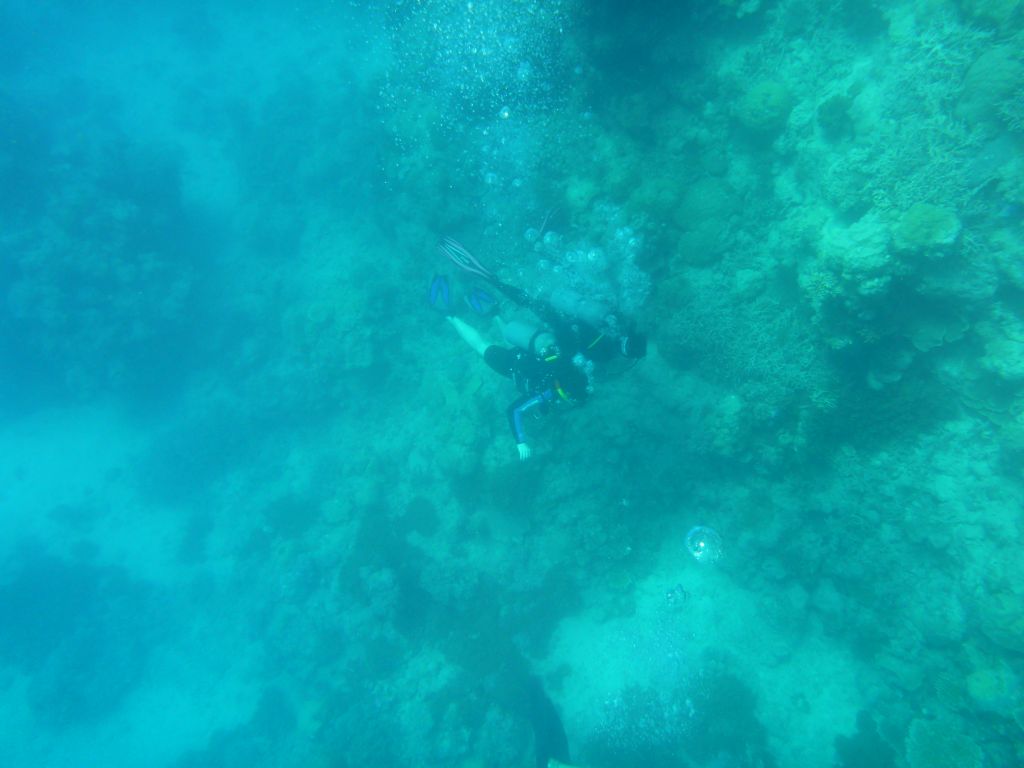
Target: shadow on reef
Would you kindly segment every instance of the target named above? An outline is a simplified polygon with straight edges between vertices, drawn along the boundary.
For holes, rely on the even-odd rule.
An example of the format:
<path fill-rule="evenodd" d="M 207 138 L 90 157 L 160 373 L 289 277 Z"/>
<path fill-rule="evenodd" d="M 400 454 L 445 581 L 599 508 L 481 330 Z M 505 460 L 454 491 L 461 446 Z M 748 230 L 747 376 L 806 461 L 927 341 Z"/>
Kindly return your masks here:
<path fill-rule="evenodd" d="M 559 620 L 579 606 L 578 586 L 567 568 L 552 568 L 537 587 L 517 591 L 485 574 L 466 568 L 465 563 L 433 559 L 408 542 L 409 526 L 428 529 L 436 523 L 436 512 L 428 500 L 416 497 L 401 514 L 391 518 L 383 508 L 366 511 L 350 558 L 338 574 L 348 594 L 369 604 L 382 597 L 374 592 L 386 583 L 394 606 L 394 627 L 407 639 L 440 642 L 448 655 L 472 671 L 486 674 L 497 651 L 515 652 L 511 637 L 533 652 L 543 651 Z M 375 573 L 387 573 L 386 581 L 370 577 Z"/>
<path fill-rule="evenodd" d="M 890 768 L 895 765 L 895 752 L 880 736 L 875 722 L 867 711 L 860 711 L 857 720 L 857 732 L 850 737 L 838 736 L 835 743 L 839 768 Z"/>
<path fill-rule="evenodd" d="M 238 768 L 256 765 L 292 765 L 292 758 L 296 757 L 289 739 L 296 726 L 297 720 L 294 710 L 283 693 L 275 688 L 267 688 L 263 693 L 254 713 L 249 721 L 235 728 L 221 730 L 213 734 L 205 750 L 188 752 L 173 763 L 173 768 Z M 347 765 L 343 760 L 336 765 Z"/>
<path fill-rule="evenodd" d="M 434 558 L 413 542 L 439 527 L 440 513 L 428 498 L 416 497 L 390 511 L 382 506 L 366 508 L 346 560 L 330 577 L 343 610 L 350 616 L 366 616 L 352 625 L 364 640 L 347 661 L 340 661 L 336 638 L 322 638 L 314 657 L 324 670 L 341 665 L 347 669 L 323 704 L 321 721 L 314 731 L 318 754 L 346 754 L 346 759 L 372 755 L 375 765 L 403 764 L 394 754 L 395 736 L 387 732 L 408 718 L 405 697 L 390 698 L 388 680 L 401 679 L 436 654 L 444 657 L 445 677 L 443 684 L 422 683 L 430 690 L 416 716 L 428 724 L 430 744 L 423 747 L 433 764 L 444 765 L 473 750 L 493 760 L 493 765 L 518 765 L 534 749 L 538 766 L 546 766 L 548 758 L 569 760 L 568 741 L 557 711 L 523 653 L 543 652 L 558 621 L 579 605 L 578 586 L 567 568 L 552 568 L 533 588 L 516 588 L 467 565 L 463 558 Z M 232 752 L 243 739 L 227 734 L 217 750 Z M 188 765 L 224 764 L 211 753 Z M 277 639 L 286 655 L 296 642 L 291 635 Z"/>
<path fill-rule="evenodd" d="M 0 587 L 0 660 L 15 666 L 30 677 L 29 700 L 39 722 L 57 728 L 94 721 L 112 713 L 141 680 L 151 646 L 160 632 L 160 622 L 154 608 L 154 593 L 150 586 L 131 579 L 121 570 L 62 560 L 36 548 L 24 548 L 8 566 L 9 577 Z"/>

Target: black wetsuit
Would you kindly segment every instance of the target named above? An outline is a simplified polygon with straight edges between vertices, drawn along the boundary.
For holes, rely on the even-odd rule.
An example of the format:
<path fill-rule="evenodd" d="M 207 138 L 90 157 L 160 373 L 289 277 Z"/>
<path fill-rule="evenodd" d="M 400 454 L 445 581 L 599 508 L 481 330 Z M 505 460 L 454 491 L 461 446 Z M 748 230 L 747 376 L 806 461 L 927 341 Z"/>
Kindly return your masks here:
<path fill-rule="evenodd" d="M 532 408 L 539 408 L 542 413 L 547 411 L 551 404 L 561 401 L 580 405 L 587 398 L 586 377 L 564 355 L 546 360 L 519 348 L 508 348 L 492 345 L 485 350 L 484 359 L 488 366 L 500 374 L 511 379 L 521 395 L 507 408 L 507 418 L 517 444 L 527 442 L 522 419 Z"/>
<path fill-rule="evenodd" d="M 526 440 L 522 419 L 530 409 L 537 408 L 543 413 L 554 403 L 563 401 L 581 405 L 587 398 L 590 383 L 587 374 L 573 363 L 579 354 L 591 362 L 604 363 L 624 354 L 623 337 L 607 333 L 578 318 L 570 317 L 545 301 L 531 297 L 523 289 L 495 280 L 491 284 L 514 303 L 533 312 L 547 327 L 538 329 L 530 341 L 527 350 L 491 346 L 485 352 L 484 359 L 492 369 L 512 380 L 522 395 L 507 408 L 507 415 L 510 427 L 518 444 Z M 534 348 L 534 341 L 547 329 L 554 337 L 559 351 L 556 357 L 544 360 Z"/>
<path fill-rule="evenodd" d="M 561 351 L 571 356 L 581 354 L 588 359 L 599 363 L 609 361 L 621 355 L 621 344 L 619 338 L 604 332 L 581 320 L 568 318 L 556 311 L 555 316 L 541 318 L 550 326 Z"/>

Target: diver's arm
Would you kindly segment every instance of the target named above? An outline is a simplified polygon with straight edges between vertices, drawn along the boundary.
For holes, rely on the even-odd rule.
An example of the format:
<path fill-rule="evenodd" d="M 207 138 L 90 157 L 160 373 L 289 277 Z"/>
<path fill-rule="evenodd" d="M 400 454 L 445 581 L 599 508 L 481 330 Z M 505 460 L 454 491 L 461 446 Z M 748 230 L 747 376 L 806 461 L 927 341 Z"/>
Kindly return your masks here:
<path fill-rule="evenodd" d="M 526 436 L 523 424 L 523 417 L 526 412 L 535 407 L 544 405 L 554 399 L 554 393 L 549 389 L 541 393 L 524 395 L 512 403 L 507 410 L 507 415 L 511 430 L 516 441 L 521 461 L 527 459 L 531 454 L 531 450 L 526 440 Z"/>

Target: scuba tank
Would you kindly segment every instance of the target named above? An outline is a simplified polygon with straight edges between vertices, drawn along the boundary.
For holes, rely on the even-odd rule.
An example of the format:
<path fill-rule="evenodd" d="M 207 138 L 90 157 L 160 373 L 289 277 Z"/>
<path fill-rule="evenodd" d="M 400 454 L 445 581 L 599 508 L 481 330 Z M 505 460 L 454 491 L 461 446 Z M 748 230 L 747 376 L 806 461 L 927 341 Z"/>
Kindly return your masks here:
<path fill-rule="evenodd" d="M 502 325 L 502 332 L 504 340 L 509 344 L 535 355 L 540 355 L 542 351 L 554 345 L 556 341 L 554 335 L 547 331 L 532 325 L 518 321 L 512 321 Z"/>

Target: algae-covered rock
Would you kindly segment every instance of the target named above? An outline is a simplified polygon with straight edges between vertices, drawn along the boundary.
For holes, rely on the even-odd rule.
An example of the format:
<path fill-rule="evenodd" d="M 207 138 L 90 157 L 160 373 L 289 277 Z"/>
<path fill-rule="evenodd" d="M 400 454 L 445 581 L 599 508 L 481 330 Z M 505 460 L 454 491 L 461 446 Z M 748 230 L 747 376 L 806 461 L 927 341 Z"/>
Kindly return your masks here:
<path fill-rule="evenodd" d="M 975 255 L 970 261 L 960 260 L 947 260 L 940 269 L 932 268 L 918 275 L 915 291 L 919 296 L 949 300 L 962 308 L 973 304 L 984 310 L 1000 287 L 1000 277 L 996 256 L 990 253 L 982 255 Z"/>
<path fill-rule="evenodd" d="M 1022 0 L 960 0 L 960 6 L 966 15 L 975 19 L 1000 26 L 1007 25 L 1021 14 Z"/>
<path fill-rule="evenodd" d="M 907 337 L 918 351 L 926 352 L 961 339 L 970 327 L 969 323 L 960 316 L 954 314 L 929 316 L 919 315 L 910 319 L 907 332 Z"/>
<path fill-rule="evenodd" d="M 926 643 L 930 646 L 961 643 L 968 626 L 968 618 L 960 599 L 953 587 L 922 593 L 915 622 Z M 950 552 L 953 544 L 951 539 L 944 549 Z"/>
<path fill-rule="evenodd" d="M 1024 616 L 1020 609 L 1020 597 L 1004 590 L 987 597 L 981 605 L 981 618 L 980 627 L 983 634 L 995 644 L 1007 650 L 1017 653 L 1024 653 Z"/>
<path fill-rule="evenodd" d="M 729 394 L 718 401 L 709 415 L 707 422 L 715 449 L 723 455 L 729 456 L 735 453 L 742 442 L 746 409 L 742 398 L 735 394 Z"/>
<path fill-rule="evenodd" d="M 847 227 L 836 224 L 829 224 L 824 228 L 819 246 L 819 255 L 823 261 L 839 274 L 843 283 L 853 288 L 856 293 L 865 296 L 881 294 L 887 290 L 893 275 L 892 257 L 889 251 L 890 234 L 878 212 L 871 211 L 853 224 Z"/>
<path fill-rule="evenodd" d="M 894 279 L 908 273 L 908 266 L 899 262 L 890 249 L 891 236 L 889 228 L 880 214 L 872 210 L 850 225 L 837 220 L 828 221 L 821 228 L 816 245 L 817 258 L 803 260 L 798 277 L 799 285 L 814 314 L 815 323 L 822 338 L 833 349 L 846 348 L 860 340 L 872 343 L 891 331 L 871 327 L 878 316 L 878 307 L 888 293 Z"/>
<path fill-rule="evenodd" d="M 1018 46 L 1002 45 L 987 50 L 970 67 L 964 80 L 957 110 L 958 116 L 973 124 L 999 124 L 999 107 L 1024 85 L 1024 56 Z"/>
<path fill-rule="evenodd" d="M 761 270 L 747 269 L 738 269 L 734 276 L 735 295 L 744 301 L 751 301 L 764 292 L 767 284 L 767 276 Z"/>
<path fill-rule="evenodd" d="M 1013 313 L 1002 307 L 997 307 L 992 313 L 991 318 L 976 325 L 976 332 L 984 343 L 985 353 L 980 362 L 981 367 L 1004 380 L 1016 382 L 1024 381 L 1024 321 Z"/>
<path fill-rule="evenodd" d="M 663 169 L 653 169 L 642 175 L 639 181 L 631 189 L 628 200 L 628 208 L 639 216 L 645 216 L 660 220 L 674 217 L 684 193 L 678 177 Z"/>
<path fill-rule="evenodd" d="M 683 232 L 678 236 L 676 253 L 672 256 L 672 268 L 683 266 L 706 266 L 715 263 L 727 246 L 728 239 L 723 228 L 711 222 L 706 222 Z"/>
<path fill-rule="evenodd" d="M 906 757 L 908 768 L 981 768 L 983 755 L 980 748 L 973 740 L 963 733 L 957 723 L 950 721 L 916 719 L 911 723 L 906 741 Z"/>
<path fill-rule="evenodd" d="M 709 220 L 724 221 L 734 210 L 736 204 L 734 192 L 726 182 L 714 177 L 704 177 L 689 185 L 683 195 L 680 208 L 676 211 L 676 220 L 680 227 L 687 228 L 699 225 Z"/>
<path fill-rule="evenodd" d="M 1019 698 L 1019 686 L 1016 678 L 1012 671 L 1005 663 L 997 662 L 996 664 L 980 666 L 974 669 L 967 679 L 967 690 L 974 704 L 981 710 L 1002 715 L 1011 715 L 1014 707 Z"/>
<path fill-rule="evenodd" d="M 925 203 L 917 203 L 902 214 L 897 221 L 892 230 L 894 246 L 901 250 L 913 250 L 931 252 L 939 252 L 956 242 L 961 230 L 961 223 L 953 212 L 945 208 Z"/>
<path fill-rule="evenodd" d="M 687 265 L 706 265 L 716 260 L 729 242 L 729 219 L 736 209 L 737 197 L 729 185 L 720 179 L 713 177 L 705 177 L 695 182 L 687 188 L 675 212 L 676 222 L 680 230 L 676 260 Z"/>
<path fill-rule="evenodd" d="M 567 206 L 572 213 L 580 213 L 587 210 L 598 193 L 598 185 L 592 178 L 579 176 L 571 176 L 566 185 L 565 198 Z"/>
<path fill-rule="evenodd" d="M 785 85 L 777 81 L 763 80 L 752 85 L 741 97 L 735 105 L 734 114 L 738 121 L 751 132 L 758 135 L 773 134 L 780 132 L 785 126 L 796 100 L 793 95 Z"/>

